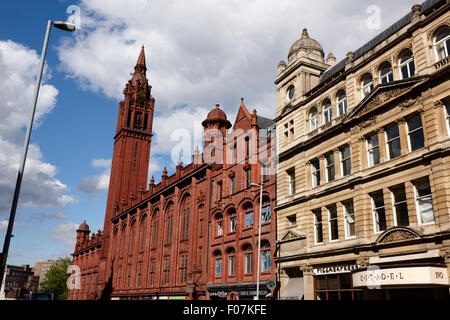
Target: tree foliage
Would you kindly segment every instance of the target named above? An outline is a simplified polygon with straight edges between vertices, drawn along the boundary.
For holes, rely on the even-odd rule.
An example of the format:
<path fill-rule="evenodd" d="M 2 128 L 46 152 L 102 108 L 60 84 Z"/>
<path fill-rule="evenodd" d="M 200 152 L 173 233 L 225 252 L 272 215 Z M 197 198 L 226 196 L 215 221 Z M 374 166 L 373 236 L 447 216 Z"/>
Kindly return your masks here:
<path fill-rule="evenodd" d="M 66 300 L 68 291 L 67 284 L 67 280 L 71 274 L 67 273 L 68 268 L 72 263 L 71 259 L 67 257 L 63 258 L 60 257 L 55 264 L 51 265 L 46 274 L 45 279 L 41 284 L 39 292 L 42 293 L 53 293 L 55 300 Z"/>

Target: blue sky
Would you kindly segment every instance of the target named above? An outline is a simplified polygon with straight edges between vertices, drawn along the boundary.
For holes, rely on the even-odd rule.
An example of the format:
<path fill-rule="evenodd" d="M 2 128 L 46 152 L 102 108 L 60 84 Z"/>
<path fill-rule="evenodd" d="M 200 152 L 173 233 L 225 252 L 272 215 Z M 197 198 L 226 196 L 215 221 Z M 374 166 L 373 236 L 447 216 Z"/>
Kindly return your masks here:
<path fill-rule="evenodd" d="M 8 263 L 33 265 L 37 261 L 66 256 L 73 250 L 76 226 L 86 220 L 93 232 L 102 229 L 106 202 L 109 164 L 112 154 L 118 106 L 125 85 L 136 62 L 141 45 L 145 45 L 149 79 L 156 104 L 149 179 L 153 173 L 158 183 L 163 167 L 167 166 L 169 174 L 175 170 L 170 154 L 176 142 L 170 137 L 176 129 L 182 129 L 194 135 L 209 110 L 219 103 L 233 121 L 242 96 L 249 110 L 255 108 L 265 117 L 273 117 L 276 104 L 274 82 L 278 61 L 286 60 L 289 47 L 300 37 L 302 28 L 308 28 L 309 36 L 321 42 L 326 56 L 331 50 L 340 61 L 349 50 L 354 50 L 409 11 L 413 1 L 339 1 L 331 0 L 318 2 L 290 0 L 208 1 L 204 0 L 184 1 L 117 0 L 41 1 L 3 2 L 0 16 L 0 238 L 3 242 L 31 98 L 38 61 L 41 52 L 47 20 L 67 20 L 72 12 L 66 13 L 70 5 L 78 5 L 81 28 L 71 35 L 53 27 L 46 61 L 47 67 L 41 92 L 36 125 L 33 129 L 31 144 Z M 374 27 L 367 24 L 374 6 L 380 10 L 379 25 Z M 192 150 L 200 142 L 198 138 L 191 141 Z"/>

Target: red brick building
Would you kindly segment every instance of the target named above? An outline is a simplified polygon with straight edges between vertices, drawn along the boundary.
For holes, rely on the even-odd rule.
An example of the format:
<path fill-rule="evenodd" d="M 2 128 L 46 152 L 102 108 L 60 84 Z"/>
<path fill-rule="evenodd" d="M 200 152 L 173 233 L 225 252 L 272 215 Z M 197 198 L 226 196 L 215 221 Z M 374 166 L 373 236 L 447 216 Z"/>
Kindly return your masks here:
<path fill-rule="evenodd" d="M 204 130 L 204 146 L 202 155 L 195 149 L 192 163 L 185 166 L 179 160 L 175 173 L 169 176 L 165 168 L 160 183 L 155 184 L 153 177 L 146 188 L 152 133 L 153 112 L 155 104 L 146 75 L 145 53 L 142 47 L 133 76 L 124 89 L 124 101 L 120 102 L 104 225 L 104 230 L 90 236 L 89 226 L 84 222 L 78 229 L 73 264 L 79 266 L 81 272 L 80 289 L 69 289 L 69 299 L 242 299 L 253 299 L 256 293 L 258 254 L 258 213 L 262 202 L 260 298 L 269 298 L 271 293 L 266 286 L 266 279 L 275 278 L 275 260 L 276 220 L 272 213 L 275 203 L 274 146 L 274 121 L 257 115 L 256 110 L 249 114 L 242 98 L 234 125 L 229 122 L 225 113 L 217 105 L 202 123 Z M 261 202 L 259 185 L 262 181 L 263 187 Z"/>

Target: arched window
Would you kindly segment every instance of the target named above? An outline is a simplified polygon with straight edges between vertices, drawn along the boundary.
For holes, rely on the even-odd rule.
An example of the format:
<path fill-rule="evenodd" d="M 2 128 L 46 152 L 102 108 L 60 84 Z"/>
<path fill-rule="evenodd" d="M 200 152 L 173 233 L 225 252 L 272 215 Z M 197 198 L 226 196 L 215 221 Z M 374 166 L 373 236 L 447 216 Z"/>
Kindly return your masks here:
<path fill-rule="evenodd" d="M 371 74 L 366 74 L 362 79 L 361 86 L 362 84 L 362 92 L 363 98 L 367 96 L 373 89 L 374 87 L 373 82 L 373 78 Z"/>
<path fill-rule="evenodd" d="M 399 61 L 399 66 L 401 79 L 406 79 L 413 76 L 415 73 L 415 69 L 414 58 L 412 53 L 411 50 L 405 50 L 401 55 Z"/>
<path fill-rule="evenodd" d="M 310 124 L 310 131 L 316 130 L 318 127 L 318 112 L 316 107 L 315 107 L 311 109 L 309 114 Z"/>
<path fill-rule="evenodd" d="M 271 217 L 271 212 L 270 199 L 266 194 L 264 197 L 263 195 L 262 208 L 261 214 L 262 216 L 262 222 L 266 222 L 270 221 Z"/>
<path fill-rule="evenodd" d="M 159 221 L 159 211 L 160 210 L 156 209 L 153 214 L 152 219 L 152 225 L 151 229 L 152 237 L 151 246 L 152 248 L 156 248 L 158 244 L 158 239 Z"/>
<path fill-rule="evenodd" d="M 189 206 L 190 202 L 190 198 L 188 197 L 187 196 L 183 202 L 181 209 L 181 224 L 182 222 L 181 229 L 181 240 L 188 240 L 189 226 L 189 213 L 190 209 Z"/>
<path fill-rule="evenodd" d="M 216 236 L 222 236 L 223 234 L 223 217 L 222 213 L 218 212 L 220 213 L 216 213 L 215 217 L 216 223 L 217 233 L 216 231 Z"/>
<path fill-rule="evenodd" d="M 166 224 L 165 243 L 170 245 L 172 237 L 173 219 L 173 204 L 170 204 L 166 211 Z"/>
<path fill-rule="evenodd" d="M 437 61 L 438 61 L 445 58 L 449 56 L 450 46 L 450 29 L 447 25 L 446 27 L 440 30 L 437 34 L 434 40 L 434 43 Z"/>
<path fill-rule="evenodd" d="M 245 227 L 248 227 L 253 225 L 253 207 L 251 203 L 249 202 L 243 206 L 243 209 L 245 217 Z"/>
<path fill-rule="evenodd" d="M 247 274 L 251 274 L 253 271 L 253 250 L 251 245 L 249 244 L 243 248 L 244 252 L 244 273 Z"/>
<path fill-rule="evenodd" d="M 379 75 L 381 84 L 382 83 L 388 83 L 393 81 L 393 74 L 391 65 L 389 62 L 385 62 L 381 64 L 380 69 L 380 73 Z"/>
<path fill-rule="evenodd" d="M 323 113 L 324 125 L 332 120 L 332 108 L 331 101 L 328 99 L 326 99 L 323 104 Z"/>
<path fill-rule="evenodd" d="M 270 272 L 271 268 L 271 258 L 270 243 L 266 240 L 267 241 L 262 241 L 261 246 L 261 272 Z"/>
<path fill-rule="evenodd" d="M 217 277 L 221 277 L 222 275 L 222 255 L 220 251 L 221 250 L 218 250 L 214 252 L 215 258 L 215 276 Z"/>
<path fill-rule="evenodd" d="M 338 112 L 339 116 L 345 114 L 347 111 L 347 105 L 346 92 L 343 90 L 341 90 L 337 96 L 337 100 Z"/>
<path fill-rule="evenodd" d="M 126 237 L 125 239 L 126 233 L 126 225 L 124 225 L 121 230 L 120 245 L 120 249 L 119 251 L 121 259 L 124 255 L 125 253 Z"/>
<path fill-rule="evenodd" d="M 236 268 L 236 252 L 234 248 L 230 248 L 227 250 L 228 256 L 228 276 L 235 276 Z"/>
<path fill-rule="evenodd" d="M 141 222 L 139 240 L 139 252 L 143 252 L 145 248 L 146 238 L 146 215 L 144 215 Z"/>
<path fill-rule="evenodd" d="M 132 256 L 135 249 L 135 242 L 136 226 L 136 222 L 134 221 L 133 220 L 130 230 L 129 244 L 128 251 L 129 255 Z"/>
<path fill-rule="evenodd" d="M 237 225 L 237 219 L 236 210 L 233 208 L 232 208 L 228 210 L 229 224 L 229 232 L 231 233 L 236 231 Z"/>

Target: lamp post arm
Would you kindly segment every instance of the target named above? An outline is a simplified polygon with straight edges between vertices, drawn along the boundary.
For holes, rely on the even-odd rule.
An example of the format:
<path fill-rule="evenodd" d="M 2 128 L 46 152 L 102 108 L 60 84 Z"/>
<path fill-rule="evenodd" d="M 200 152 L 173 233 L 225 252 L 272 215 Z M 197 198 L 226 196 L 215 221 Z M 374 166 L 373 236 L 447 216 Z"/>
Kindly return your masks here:
<path fill-rule="evenodd" d="M 50 19 L 48 23 L 41 56 L 36 84 L 34 92 L 32 109 L 27 129 L 20 165 L 18 173 L 12 205 L 6 234 L 2 253 L 3 257 L 0 262 L 0 289 L 3 281 L 3 276 L 6 269 L 6 262 L 10 244 L 16 211 L 18 203 L 20 191 L 29 144 L 36 108 L 42 76 L 48 44 L 52 23 Z"/>

